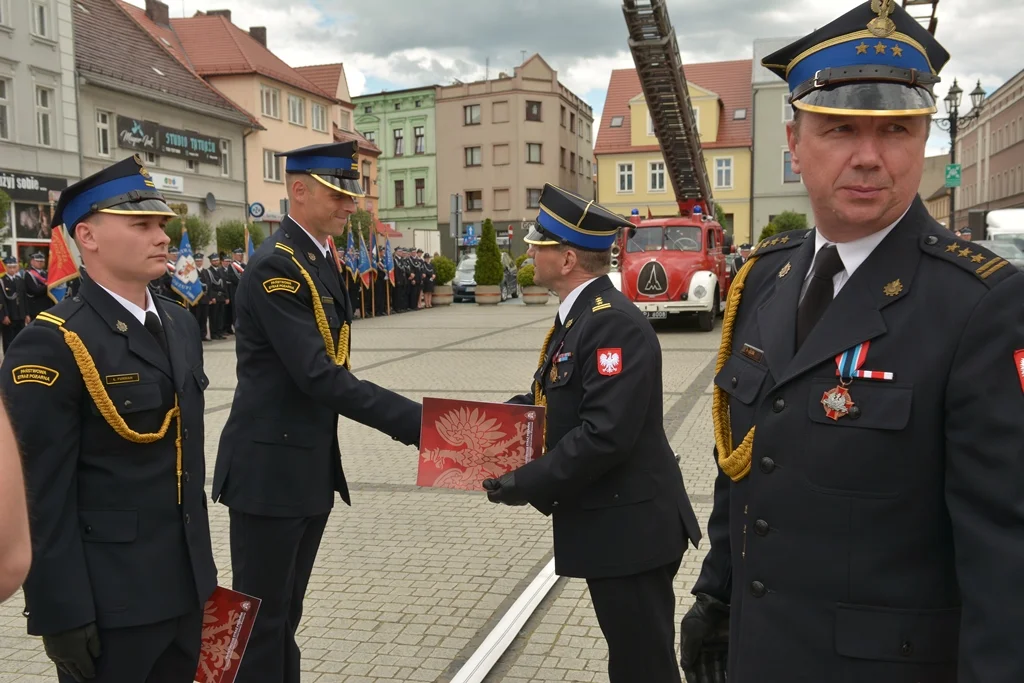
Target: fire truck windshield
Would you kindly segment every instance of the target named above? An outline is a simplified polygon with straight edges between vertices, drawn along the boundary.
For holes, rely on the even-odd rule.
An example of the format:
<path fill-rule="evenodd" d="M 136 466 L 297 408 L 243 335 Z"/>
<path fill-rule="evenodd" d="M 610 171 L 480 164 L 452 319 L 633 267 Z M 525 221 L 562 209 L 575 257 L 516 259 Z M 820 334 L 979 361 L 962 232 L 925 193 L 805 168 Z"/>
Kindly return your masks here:
<path fill-rule="evenodd" d="M 627 243 L 627 253 L 633 253 L 659 251 L 682 251 L 699 252 L 701 241 L 701 228 L 689 226 L 679 227 L 639 227 Z"/>

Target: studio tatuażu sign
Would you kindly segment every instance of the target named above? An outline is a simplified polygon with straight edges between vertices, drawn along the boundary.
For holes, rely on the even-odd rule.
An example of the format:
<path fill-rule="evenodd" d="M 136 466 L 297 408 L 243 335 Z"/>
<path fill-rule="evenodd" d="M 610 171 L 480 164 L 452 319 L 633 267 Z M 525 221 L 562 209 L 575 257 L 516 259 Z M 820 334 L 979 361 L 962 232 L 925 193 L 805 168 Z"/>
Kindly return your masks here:
<path fill-rule="evenodd" d="M 213 164 L 220 164 L 220 139 L 190 131 L 167 127 L 156 123 L 122 116 L 117 116 L 117 135 L 118 145 L 123 148 L 163 154 Z"/>

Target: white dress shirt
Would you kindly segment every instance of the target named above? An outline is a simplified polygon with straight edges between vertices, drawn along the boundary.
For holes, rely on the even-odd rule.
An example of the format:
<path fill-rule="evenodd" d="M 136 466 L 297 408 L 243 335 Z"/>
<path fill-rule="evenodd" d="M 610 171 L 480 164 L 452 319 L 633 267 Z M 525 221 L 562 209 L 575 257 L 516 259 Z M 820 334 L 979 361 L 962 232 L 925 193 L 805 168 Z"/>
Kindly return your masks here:
<path fill-rule="evenodd" d="M 581 284 L 571 291 L 561 303 L 558 310 L 559 321 L 564 324 L 568 315 L 581 292 L 590 284 L 598 278 L 594 277 Z"/>
<path fill-rule="evenodd" d="M 834 244 L 845 267 L 833 277 L 834 298 L 857 269 L 864 263 L 873 251 L 895 227 L 903 218 L 909 210 L 909 205 L 907 210 L 893 223 L 882 230 L 850 242 L 838 243 L 829 242 L 819 231 L 815 230 L 815 259 L 822 248 L 830 244 Z M 810 277 L 813 271 L 813 259 L 812 267 L 808 269 L 802 289 L 801 298 L 806 291 Z"/>
<path fill-rule="evenodd" d="M 112 291 L 97 282 L 97 284 L 109 294 L 140 322 L 140 324 L 145 325 L 146 314 L 149 312 L 159 315 L 154 302 L 147 287 L 146 292 L 146 308 L 142 309 L 137 305 Z"/>
<path fill-rule="evenodd" d="M 319 248 L 322 255 L 326 258 L 329 250 L 329 246 L 326 242 L 322 243 L 318 241 L 315 237 L 292 217 L 289 215 L 293 222 L 294 222 L 306 233 L 310 238 Z"/>

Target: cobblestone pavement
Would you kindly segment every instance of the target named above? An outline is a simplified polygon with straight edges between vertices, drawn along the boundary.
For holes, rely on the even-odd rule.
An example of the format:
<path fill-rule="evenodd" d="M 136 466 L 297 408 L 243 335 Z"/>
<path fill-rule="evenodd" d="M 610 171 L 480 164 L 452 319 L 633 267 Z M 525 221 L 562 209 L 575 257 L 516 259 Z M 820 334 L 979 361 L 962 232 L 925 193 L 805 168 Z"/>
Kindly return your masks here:
<path fill-rule="evenodd" d="M 381 683 L 401 681 L 448 682 L 551 556 L 550 520 L 529 508 L 490 505 L 483 494 L 416 488 L 416 452 L 373 430 L 343 419 L 339 427 L 345 471 L 352 490 L 353 507 L 338 503 L 329 521 L 310 584 L 299 639 L 303 652 L 303 683 Z M 353 368 L 357 375 L 420 401 L 425 395 L 500 401 L 529 389 L 539 347 L 556 311 L 554 298 L 545 307 L 525 306 L 515 300 L 493 308 L 464 304 L 356 322 L 353 331 Z M 562 578 L 558 582 L 486 680 L 519 683 L 530 681 L 607 681 L 605 645 L 583 581 Z M 713 366 L 720 332 L 700 333 L 694 323 L 657 325 L 664 355 L 665 425 L 699 516 L 707 523 L 714 477 L 710 407 Z M 26 635 L 20 594 L 0 606 L 0 682 L 35 683 L 57 680 L 39 639 Z M 206 395 L 207 487 L 211 483 L 218 439 L 228 414 L 235 384 L 234 341 L 230 339 L 204 345 L 206 369 L 212 381 Z M 227 508 L 211 504 L 211 525 L 221 585 L 231 586 Z M 687 608 L 703 552 L 689 550 L 676 580 L 677 616 Z"/>

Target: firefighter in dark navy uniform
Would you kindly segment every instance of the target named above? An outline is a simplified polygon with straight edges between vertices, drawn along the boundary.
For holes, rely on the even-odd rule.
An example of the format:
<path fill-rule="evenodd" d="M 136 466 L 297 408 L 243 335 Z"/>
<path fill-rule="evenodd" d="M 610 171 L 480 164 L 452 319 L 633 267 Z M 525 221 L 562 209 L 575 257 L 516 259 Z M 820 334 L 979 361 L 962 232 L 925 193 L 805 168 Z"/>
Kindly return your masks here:
<path fill-rule="evenodd" d="M 0 279 L 0 284 L 3 288 L 2 314 L 0 318 L 2 322 L 2 329 L 3 351 L 6 353 L 12 341 L 28 322 L 28 313 L 26 304 L 25 281 L 19 273 L 19 266 L 17 258 L 13 256 L 9 256 L 4 259 L 5 273 Z"/>
<path fill-rule="evenodd" d="M 209 255 L 210 266 L 206 271 L 209 286 L 208 290 L 209 304 L 209 319 L 210 335 L 213 340 L 221 340 L 225 339 L 224 331 L 226 303 L 229 291 L 223 270 L 220 264 L 220 256 L 215 252 Z"/>
<path fill-rule="evenodd" d="M 164 272 L 168 239 L 162 227 L 173 215 L 136 155 L 82 180 L 63 191 L 54 213 L 53 228 L 62 224 L 76 241 L 86 267 L 79 292 L 40 314 L 13 342 L 0 368 L 0 386 L 23 453 L 33 535 L 33 564 L 24 588 L 28 634 L 39 635 L 61 681 L 185 683 L 193 680 L 200 652 L 203 608 L 216 583 L 204 489 L 204 391 L 207 385 L 197 327 L 193 317 L 175 301 L 150 294 L 147 284 Z"/>
<path fill-rule="evenodd" d="M 294 636 L 302 615 L 303 598 L 336 491 L 348 505 L 350 498 L 341 462 L 337 417 L 342 415 L 379 430 L 405 444 L 419 444 L 421 405 L 356 377 L 349 370 L 352 305 L 326 240 L 343 232 L 349 215 L 356 210 L 354 197 L 361 196 L 353 142 L 319 145 L 285 153 L 290 212 L 276 232 L 263 242 L 250 261 L 237 291 L 236 336 L 238 382 L 230 414 L 220 440 L 212 495 L 229 508 L 234 589 L 263 599 L 237 682 L 300 683 L 300 652 Z"/>
<path fill-rule="evenodd" d="M 556 573 L 586 579 L 597 617 L 609 647 L 609 676 L 612 683 L 664 683 L 681 681 L 676 659 L 673 580 L 689 540 L 695 545 L 702 536 L 663 425 L 661 346 L 653 329 L 636 306 L 621 294 L 607 277 L 611 249 L 618 230 L 632 225 L 600 206 L 547 184 L 542 193 L 538 226 L 526 238 L 536 268 L 535 281 L 557 292 L 561 301 L 555 322 L 545 341 L 531 391 L 509 402 L 546 406 L 545 455 L 508 474 L 483 482 L 491 501 L 514 505 L 528 503 L 553 519 Z"/>
<path fill-rule="evenodd" d="M 681 624 L 681 661 L 688 680 L 739 683 L 806 683 L 837 682 L 1018 683 L 1024 680 L 1024 612 L 1018 604 L 1024 572 L 1024 276 L 1000 256 L 954 236 L 930 217 L 918 194 L 934 101 L 933 88 L 949 54 L 896 2 L 877 0 L 862 5 L 762 61 L 788 83 L 796 117 L 787 130 L 794 171 L 802 174 L 816 221 L 815 230 L 776 235 L 756 246 L 732 287 L 723 324 L 712 408 L 718 469 L 709 533 L 711 544 L 693 592 L 697 599 Z"/>
<path fill-rule="evenodd" d="M 47 283 L 48 274 L 45 268 L 46 258 L 42 252 L 35 252 L 30 257 L 29 268 L 25 270 L 23 276 L 25 283 L 27 311 L 30 319 L 34 320 L 39 313 L 51 307 L 53 303 L 48 294 Z"/>

